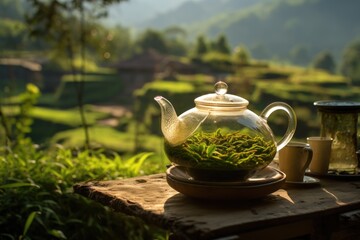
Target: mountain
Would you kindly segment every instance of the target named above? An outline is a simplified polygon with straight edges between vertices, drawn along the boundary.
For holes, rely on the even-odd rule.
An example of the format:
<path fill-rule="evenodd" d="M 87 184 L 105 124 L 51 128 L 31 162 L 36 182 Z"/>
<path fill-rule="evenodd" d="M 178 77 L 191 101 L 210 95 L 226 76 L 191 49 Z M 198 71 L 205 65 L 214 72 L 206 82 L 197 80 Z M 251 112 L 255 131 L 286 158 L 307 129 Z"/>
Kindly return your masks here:
<path fill-rule="evenodd" d="M 109 25 L 117 25 L 119 24 L 125 26 L 133 27 L 145 22 L 150 19 L 154 18 L 158 15 L 172 10 L 176 8 L 180 5 L 186 2 L 195 0 L 127 0 L 129 1 L 122 2 L 118 4 L 114 4 L 109 7 L 108 12 L 108 17 L 103 21 Z"/>
<path fill-rule="evenodd" d="M 274 58 L 282 60 L 292 60 L 300 64 L 308 63 L 318 52 L 329 51 L 338 61 L 344 49 L 348 44 L 356 39 L 360 39 L 360 15 L 358 11 L 360 4 L 360 0 L 231 0 L 202 0 L 197 2 L 189 1 L 185 2 L 174 9 L 161 14 L 141 25 L 142 27 L 163 28 L 174 25 L 181 25 L 192 39 L 201 34 L 213 39 L 220 34 L 225 34 L 232 47 L 242 44 L 246 46 L 255 58 Z"/>
<path fill-rule="evenodd" d="M 352 41 L 360 37 L 360 15 L 357 13 L 360 8 L 360 1 L 356 0 L 347 0 L 343 1 L 333 0 L 278 0 L 272 2 L 257 6 L 246 11 L 238 11 L 226 16 L 218 17 L 212 21 L 208 21 L 208 24 L 195 26 L 192 31 L 197 32 L 201 30 L 205 31 L 207 36 L 214 37 L 223 32 L 228 38 L 232 47 L 241 43 L 251 48 L 260 47 L 266 51 L 272 56 L 276 55 L 280 58 L 287 58 L 291 57 L 290 52 L 297 48 L 302 48 L 311 60 L 316 54 L 322 51 L 330 51 L 337 59 L 345 47 Z"/>
<path fill-rule="evenodd" d="M 234 11 L 240 11 L 246 8 L 257 4 L 272 1 L 270 0 L 206 0 L 196 1 L 190 0 L 183 3 L 176 8 L 166 12 L 159 14 L 153 18 L 139 24 L 138 23 L 137 27 L 147 28 L 145 27 L 158 28 L 162 28 L 167 27 L 173 25 L 178 25 L 191 24 L 199 21 L 206 20 L 221 13 L 224 14 L 230 13 Z"/>

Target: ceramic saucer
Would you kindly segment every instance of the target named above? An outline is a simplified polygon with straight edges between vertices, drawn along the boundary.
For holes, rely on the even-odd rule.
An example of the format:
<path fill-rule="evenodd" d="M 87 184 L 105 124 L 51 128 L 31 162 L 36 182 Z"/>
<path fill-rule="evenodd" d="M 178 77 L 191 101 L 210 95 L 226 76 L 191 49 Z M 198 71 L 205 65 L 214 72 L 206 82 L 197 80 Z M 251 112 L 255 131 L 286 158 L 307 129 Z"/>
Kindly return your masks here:
<path fill-rule="evenodd" d="M 166 174 L 176 180 L 192 184 L 217 185 L 216 186 L 224 185 L 227 186 L 233 186 L 231 185 L 238 186 L 257 185 L 272 182 L 280 179 L 283 177 L 284 173 L 272 167 L 267 167 L 263 169 L 256 172 L 253 176 L 248 179 L 244 181 L 237 180 L 231 181 L 212 181 L 196 180 L 191 177 L 187 172 L 186 168 L 179 166 L 173 166 L 168 168 Z"/>
<path fill-rule="evenodd" d="M 308 176 L 304 176 L 303 181 L 301 182 L 286 181 L 285 184 L 286 186 L 299 187 L 312 187 L 320 185 L 320 180 L 316 178 Z"/>
<path fill-rule="evenodd" d="M 239 200 L 259 198 L 267 195 L 280 189 L 285 181 L 286 175 L 280 171 L 274 168 L 268 167 L 260 171 L 247 181 L 219 182 L 212 182 L 193 180 L 186 172 L 185 168 L 177 166 L 168 167 L 166 174 L 167 183 L 175 190 L 190 197 L 196 198 L 218 200 Z"/>
<path fill-rule="evenodd" d="M 355 174 L 342 173 L 342 172 L 329 171 L 327 174 L 323 174 L 312 172 L 309 169 L 305 174 L 307 175 L 321 178 L 323 177 L 328 178 L 332 178 L 342 180 L 356 180 L 360 179 L 360 170 L 358 167 Z"/>

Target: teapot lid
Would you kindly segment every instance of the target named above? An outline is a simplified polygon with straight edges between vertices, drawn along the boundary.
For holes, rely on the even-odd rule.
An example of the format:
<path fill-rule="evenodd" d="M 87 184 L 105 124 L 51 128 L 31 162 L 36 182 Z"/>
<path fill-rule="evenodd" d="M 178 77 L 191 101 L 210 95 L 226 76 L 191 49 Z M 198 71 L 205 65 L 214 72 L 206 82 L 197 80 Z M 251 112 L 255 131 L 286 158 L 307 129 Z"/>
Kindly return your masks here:
<path fill-rule="evenodd" d="M 215 93 L 207 94 L 199 97 L 195 99 L 195 101 L 196 107 L 206 109 L 215 109 L 219 110 L 220 107 L 221 109 L 222 110 L 228 110 L 232 111 L 239 109 L 246 108 L 249 103 L 248 100 L 238 96 L 230 94 L 226 94 L 227 92 L 228 86 L 225 82 L 221 81 L 219 81 L 215 84 L 214 89 L 215 87 Z"/>

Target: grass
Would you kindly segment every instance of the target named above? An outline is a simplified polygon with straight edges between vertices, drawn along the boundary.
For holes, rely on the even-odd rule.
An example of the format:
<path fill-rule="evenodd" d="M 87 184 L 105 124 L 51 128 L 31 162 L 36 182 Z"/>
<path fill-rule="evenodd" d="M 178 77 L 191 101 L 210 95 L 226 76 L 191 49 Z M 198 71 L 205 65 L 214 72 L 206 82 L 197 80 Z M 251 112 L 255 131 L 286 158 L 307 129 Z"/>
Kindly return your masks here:
<path fill-rule="evenodd" d="M 123 81 L 115 74 L 100 74 L 87 74 L 83 76 L 83 82 L 81 83 L 79 76 L 75 76 L 75 80 L 72 75 L 65 75 L 62 79 L 60 85 L 55 93 L 55 97 L 56 105 L 63 107 L 69 107 L 77 106 L 77 100 L 76 90 L 82 83 L 84 88 L 83 93 L 83 102 L 89 104 L 93 103 L 110 102 L 119 97 L 124 87 Z"/>
<path fill-rule="evenodd" d="M 270 94 L 286 101 L 295 101 L 304 103 L 311 102 L 322 99 L 337 99 L 335 98 L 346 99 L 344 98 L 352 99 L 357 97 L 358 87 L 347 87 L 337 88 L 325 87 L 320 85 L 304 84 L 289 84 L 289 82 L 284 82 L 280 81 L 276 82 L 267 82 L 263 81 L 256 83 L 256 87 L 264 94 Z"/>
<path fill-rule="evenodd" d="M 139 135 L 136 143 L 136 135 L 126 132 L 121 132 L 111 127 L 101 126 L 94 126 L 89 128 L 90 139 L 92 147 L 108 149 L 113 151 L 125 153 L 130 153 L 140 149 L 146 151 L 161 152 L 162 146 L 162 137 L 151 135 Z M 59 143 L 66 147 L 75 147 L 82 148 L 85 140 L 84 133 L 82 128 L 76 128 L 57 133 L 52 137 L 51 142 L 52 144 Z"/>
<path fill-rule="evenodd" d="M 325 85 L 333 84 L 348 85 L 348 80 L 344 77 L 343 76 L 330 74 L 324 71 L 318 70 L 310 69 L 305 71 L 299 72 L 301 73 L 293 74 L 289 79 L 291 83 L 298 84 L 327 84 Z"/>
<path fill-rule="evenodd" d="M 138 90 L 137 91 L 138 94 L 143 92 L 146 91 L 161 92 L 165 92 L 170 91 L 175 94 L 178 93 L 183 93 L 194 92 L 196 87 L 192 84 L 188 82 L 174 82 L 160 81 L 156 81 L 147 84 L 142 88 Z"/>
<path fill-rule="evenodd" d="M 195 83 L 197 85 L 213 83 L 214 81 L 214 77 L 210 75 L 200 74 L 195 74 L 191 75 L 177 75 L 178 80 L 184 82 L 189 82 L 193 84 Z"/>
<path fill-rule="evenodd" d="M 127 239 L 131 240 L 154 239 L 166 239 L 166 233 L 147 225 L 138 219 L 114 212 L 103 206 L 73 193 L 71 189 L 74 183 L 90 180 L 105 180 L 135 176 L 141 173 L 144 162 L 150 157 L 151 153 L 144 153 L 125 159 L 115 153 L 109 153 L 105 154 L 101 151 L 94 151 L 67 149 L 60 146 L 54 150 L 41 150 L 26 139 L 22 139 L 20 144 L 10 152 L 0 155 L 0 230 L 0 239 L 100 239 Z"/>
<path fill-rule="evenodd" d="M 359 87 L 350 86 L 347 78 L 337 75 L 331 74 L 322 70 L 312 69 L 307 69 L 289 66 L 284 66 L 281 68 L 277 65 L 270 65 L 267 70 L 263 68 L 258 72 L 254 69 L 247 70 L 245 69 L 241 71 L 244 78 L 251 78 L 255 87 L 252 97 L 252 99 L 255 103 L 263 100 L 262 96 L 273 96 L 274 99 L 281 101 L 297 102 L 305 105 L 321 99 L 338 99 L 359 100 L 358 97 Z M 262 76 L 271 76 L 275 78 L 266 78 L 262 79 Z"/>
<path fill-rule="evenodd" d="M 120 132 L 110 127 L 95 126 L 89 128 L 89 132 L 91 143 L 94 147 L 100 147 L 113 150 L 120 152 L 133 152 L 135 147 L 134 136 L 126 133 Z M 52 138 L 52 143 L 61 143 L 65 147 L 77 147 L 79 148 L 83 146 L 85 139 L 84 134 L 84 130 L 81 128 L 76 128 L 56 133 Z"/>
<path fill-rule="evenodd" d="M 38 119 L 70 126 L 80 126 L 81 124 L 81 119 L 79 114 L 79 110 L 75 108 L 71 109 L 55 109 L 39 107 L 36 107 L 32 110 L 31 115 L 32 117 Z M 86 119 L 88 124 L 91 125 L 95 124 L 97 120 L 99 120 L 105 118 L 109 116 L 110 115 L 106 113 L 96 112 L 92 111 L 90 106 L 89 106 L 85 109 L 87 109 L 86 115 Z"/>

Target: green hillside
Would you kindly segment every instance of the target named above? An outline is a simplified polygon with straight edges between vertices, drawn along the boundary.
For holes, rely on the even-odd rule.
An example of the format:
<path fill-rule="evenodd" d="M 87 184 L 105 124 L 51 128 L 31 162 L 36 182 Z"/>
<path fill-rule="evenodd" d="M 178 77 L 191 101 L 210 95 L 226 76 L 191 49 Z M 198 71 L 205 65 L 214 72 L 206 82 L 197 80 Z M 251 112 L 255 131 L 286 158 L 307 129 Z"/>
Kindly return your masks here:
<path fill-rule="evenodd" d="M 272 58 L 285 60 L 293 60 L 295 49 L 301 49 L 305 52 L 306 64 L 319 52 L 328 51 L 337 59 L 341 57 L 343 49 L 351 42 L 360 37 L 360 16 L 357 11 L 360 7 L 360 1 L 354 0 L 339 1 L 335 0 L 289 0 L 255 1 L 251 4 L 246 5 L 247 1 L 230 0 L 214 3 L 217 10 L 209 10 L 208 0 L 192 3 L 192 12 L 197 12 L 197 18 L 189 16 L 189 6 L 176 9 L 170 13 L 162 15 L 150 23 L 155 27 L 160 27 L 157 22 L 173 24 L 175 20 L 186 29 L 191 37 L 195 37 L 202 33 L 212 38 L 224 33 L 233 47 L 241 43 L 247 46 L 255 58 L 264 59 Z"/>
<path fill-rule="evenodd" d="M 243 9 L 255 5 L 259 3 L 269 2 L 273 0 L 208 0 L 202 1 L 189 1 L 184 3 L 174 10 L 159 14 L 155 18 L 151 19 L 140 25 L 140 27 L 148 27 L 161 28 L 166 27 L 172 25 L 185 24 L 189 24 L 208 19 L 210 15 L 213 16 L 217 15 L 221 12 L 226 13 L 234 11 L 234 9 Z"/>

